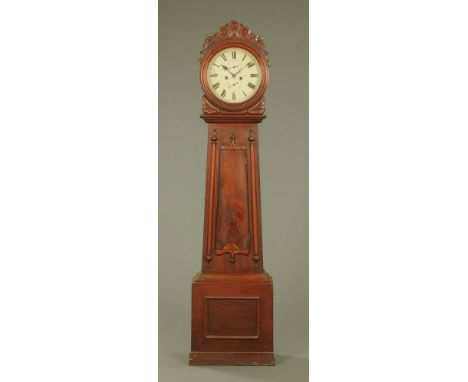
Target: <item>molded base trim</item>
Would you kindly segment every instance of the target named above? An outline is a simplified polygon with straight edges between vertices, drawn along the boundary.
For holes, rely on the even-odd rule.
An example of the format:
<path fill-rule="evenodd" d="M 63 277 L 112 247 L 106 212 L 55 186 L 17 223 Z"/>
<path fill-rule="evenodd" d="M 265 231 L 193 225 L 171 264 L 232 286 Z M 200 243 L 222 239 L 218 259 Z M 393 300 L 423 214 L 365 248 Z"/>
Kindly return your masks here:
<path fill-rule="evenodd" d="M 220 365 L 243 366 L 274 366 L 275 364 L 274 353 L 266 352 L 191 352 L 189 358 L 189 365 L 193 366 L 200 365 Z"/>

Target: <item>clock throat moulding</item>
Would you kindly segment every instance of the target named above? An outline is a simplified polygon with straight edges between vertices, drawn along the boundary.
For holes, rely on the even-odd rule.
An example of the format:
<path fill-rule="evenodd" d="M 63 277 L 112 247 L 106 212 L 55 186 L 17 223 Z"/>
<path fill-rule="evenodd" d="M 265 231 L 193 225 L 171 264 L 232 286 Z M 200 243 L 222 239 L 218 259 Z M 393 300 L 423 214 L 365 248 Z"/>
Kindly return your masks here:
<path fill-rule="evenodd" d="M 270 61 L 261 36 L 252 33 L 249 28 L 235 21 L 231 21 L 206 37 L 200 57 L 200 81 L 203 92 L 201 116 L 208 124 L 205 208 L 202 263 L 202 271 L 195 275 L 192 282 L 192 328 L 190 365 L 274 365 L 273 340 L 273 280 L 263 269 L 262 235 L 261 224 L 258 124 L 265 118 L 264 95 L 268 85 Z"/>

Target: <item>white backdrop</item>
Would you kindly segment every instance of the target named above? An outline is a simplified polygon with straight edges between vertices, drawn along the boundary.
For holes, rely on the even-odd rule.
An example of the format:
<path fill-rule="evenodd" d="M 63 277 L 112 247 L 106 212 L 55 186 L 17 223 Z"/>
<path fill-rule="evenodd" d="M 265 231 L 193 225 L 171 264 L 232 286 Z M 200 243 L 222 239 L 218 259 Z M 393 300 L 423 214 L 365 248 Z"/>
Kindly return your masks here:
<path fill-rule="evenodd" d="M 157 84 L 157 7 L 156 2 L 95 0 L 66 1 L 54 0 L 30 1 L 1 1 L 0 6 L 0 381 L 5 382 L 53 382 L 154 381 L 157 376 Z"/>
<path fill-rule="evenodd" d="M 468 52 L 466 48 L 468 5 L 465 1 L 436 1 L 398 0 L 389 2 L 365 0 L 349 1 L 312 1 L 310 12 L 310 101 L 311 123 L 310 146 L 310 299 L 311 335 L 310 380 L 323 382 L 468 381 L 468 303 L 468 197 Z"/>

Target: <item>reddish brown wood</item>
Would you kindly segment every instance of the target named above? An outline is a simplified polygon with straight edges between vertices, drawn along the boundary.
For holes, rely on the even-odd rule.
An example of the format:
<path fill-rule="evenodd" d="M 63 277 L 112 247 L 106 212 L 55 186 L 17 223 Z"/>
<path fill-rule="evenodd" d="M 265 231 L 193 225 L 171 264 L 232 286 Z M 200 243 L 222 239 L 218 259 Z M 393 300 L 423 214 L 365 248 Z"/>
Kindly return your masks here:
<path fill-rule="evenodd" d="M 238 274 L 263 272 L 261 228 L 261 219 L 258 169 L 258 128 L 256 124 L 210 124 L 209 129 L 207 169 L 205 208 L 205 222 L 202 271 L 209 273 L 231 273 Z"/>
<path fill-rule="evenodd" d="M 255 339 L 259 338 L 260 319 L 260 297 L 256 296 L 241 297 L 229 296 L 205 296 L 205 330 L 205 336 L 209 339 Z M 232 317 L 236 317 L 235 321 Z"/>
<path fill-rule="evenodd" d="M 260 274 L 240 275 L 202 274 L 195 275 L 192 285 L 192 351 L 189 364 L 245 364 L 270 365 L 274 364 L 273 343 L 273 285 L 271 277 L 265 273 Z M 235 353 L 241 358 L 231 358 L 230 353 Z M 263 353 L 263 358 L 257 358 L 258 353 Z M 224 357 L 221 353 L 228 353 Z"/>
<path fill-rule="evenodd" d="M 192 284 L 192 350 L 189 363 L 193 365 L 205 364 L 246 365 L 274 365 L 273 342 L 273 281 L 263 268 L 258 137 L 258 124 L 265 118 L 264 94 L 268 84 L 268 69 L 270 62 L 262 38 L 254 34 L 246 27 L 233 20 L 206 38 L 200 60 L 200 80 L 204 94 L 201 117 L 209 123 L 206 176 L 205 213 L 203 241 L 202 272 L 196 275 Z M 218 51 L 234 45 L 248 50 L 258 59 L 262 73 L 262 81 L 256 94 L 244 103 L 232 104 L 217 99 L 208 86 L 205 73 L 210 60 Z"/>

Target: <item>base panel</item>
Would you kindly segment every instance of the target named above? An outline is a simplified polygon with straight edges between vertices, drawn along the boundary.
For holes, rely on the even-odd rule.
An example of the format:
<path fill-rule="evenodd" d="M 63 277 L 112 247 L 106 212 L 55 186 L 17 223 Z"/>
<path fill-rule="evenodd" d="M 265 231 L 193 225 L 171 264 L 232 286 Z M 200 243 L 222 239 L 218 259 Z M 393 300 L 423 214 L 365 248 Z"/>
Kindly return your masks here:
<path fill-rule="evenodd" d="M 274 353 L 264 352 L 190 352 L 189 365 L 219 365 L 242 366 L 274 366 L 275 364 Z"/>
<path fill-rule="evenodd" d="M 249 275 L 213 275 L 201 273 L 195 276 L 192 285 L 192 341 L 189 365 L 275 365 L 273 349 L 273 283 L 271 277 L 265 273 Z"/>

